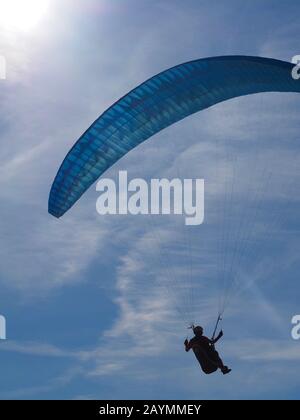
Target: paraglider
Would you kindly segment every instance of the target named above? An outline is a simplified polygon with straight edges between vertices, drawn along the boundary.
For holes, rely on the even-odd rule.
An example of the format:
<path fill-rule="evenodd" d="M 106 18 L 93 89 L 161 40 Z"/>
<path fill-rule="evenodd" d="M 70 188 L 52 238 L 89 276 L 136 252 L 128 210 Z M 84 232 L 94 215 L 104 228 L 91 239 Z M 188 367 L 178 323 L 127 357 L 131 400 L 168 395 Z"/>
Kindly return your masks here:
<path fill-rule="evenodd" d="M 48 210 L 50 214 L 58 218 L 64 215 L 96 180 L 121 158 L 143 142 L 173 124 L 197 112 L 233 98 L 264 92 L 291 92 L 300 93 L 300 81 L 292 76 L 294 67 L 292 63 L 268 58 L 245 56 L 222 56 L 196 60 L 175 66 L 154 76 L 129 92 L 104 112 L 85 132 L 73 146 L 63 161 L 54 180 L 49 197 Z M 248 223 L 241 220 L 237 225 L 231 248 L 228 244 L 230 235 L 223 234 L 222 246 L 225 250 L 224 257 L 220 265 L 223 272 L 223 282 L 226 293 L 219 312 L 218 323 L 228 301 L 229 290 L 236 279 L 233 267 L 238 265 L 246 250 L 251 237 L 248 233 L 243 234 L 243 228 Z M 204 337 L 202 327 L 193 327 L 195 337 L 184 342 L 186 351 L 193 350 L 204 372 L 209 374 L 219 369 L 225 374 L 231 371 L 224 363 L 213 346 L 223 336 L 222 332 L 215 338 L 215 329 L 212 339 Z M 242 213 L 253 221 L 257 213 L 259 195 L 263 194 L 263 187 L 260 192 L 252 195 L 250 210 Z M 224 207 L 224 218 L 232 201 L 227 199 Z M 234 188 L 229 188 L 231 198 Z M 249 214 L 252 208 L 254 215 Z M 160 151 L 158 146 L 157 159 Z M 232 255 L 228 257 L 230 251 Z"/>
<path fill-rule="evenodd" d="M 203 335 L 203 328 L 200 326 L 193 326 L 192 328 L 195 335 L 191 340 L 186 339 L 184 343 L 186 352 L 192 349 L 204 373 L 209 374 L 214 372 L 219 368 L 224 375 L 230 373 L 231 369 L 224 365 L 223 362 L 218 353 L 215 349 L 215 345 L 218 340 L 223 336 L 223 331 L 221 330 L 217 337 L 210 339 Z"/>

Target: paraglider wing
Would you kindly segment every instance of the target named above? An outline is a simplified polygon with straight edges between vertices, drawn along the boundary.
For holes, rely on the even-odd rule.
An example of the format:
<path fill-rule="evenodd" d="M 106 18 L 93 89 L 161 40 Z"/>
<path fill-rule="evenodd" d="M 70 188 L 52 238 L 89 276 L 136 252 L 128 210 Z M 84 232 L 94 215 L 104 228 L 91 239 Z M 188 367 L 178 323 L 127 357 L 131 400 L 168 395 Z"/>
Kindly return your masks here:
<path fill-rule="evenodd" d="M 141 143 L 163 129 L 192 114 L 218 103 L 235 97 L 262 92 L 300 92 L 300 82 L 293 79 L 291 74 L 294 66 L 290 63 L 267 58 L 240 56 L 223 56 L 196 60 L 173 67 L 149 79 L 123 97 L 103 113 L 79 139 L 67 155 L 58 172 L 51 189 L 49 200 L 49 213 L 58 218 L 68 211 L 89 187 L 109 168 L 124 155 Z"/>

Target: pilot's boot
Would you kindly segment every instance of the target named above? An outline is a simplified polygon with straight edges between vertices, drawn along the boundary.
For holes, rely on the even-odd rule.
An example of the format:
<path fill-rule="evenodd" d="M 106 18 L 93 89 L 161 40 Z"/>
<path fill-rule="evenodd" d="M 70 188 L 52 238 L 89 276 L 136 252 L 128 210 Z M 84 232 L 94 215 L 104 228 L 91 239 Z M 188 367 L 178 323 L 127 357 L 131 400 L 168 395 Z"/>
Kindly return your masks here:
<path fill-rule="evenodd" d="M 227 366 L 224 366 L 221 370 L 224 375 L 230 373 L 231 372 L 231 368 L 230 370 Z"/>

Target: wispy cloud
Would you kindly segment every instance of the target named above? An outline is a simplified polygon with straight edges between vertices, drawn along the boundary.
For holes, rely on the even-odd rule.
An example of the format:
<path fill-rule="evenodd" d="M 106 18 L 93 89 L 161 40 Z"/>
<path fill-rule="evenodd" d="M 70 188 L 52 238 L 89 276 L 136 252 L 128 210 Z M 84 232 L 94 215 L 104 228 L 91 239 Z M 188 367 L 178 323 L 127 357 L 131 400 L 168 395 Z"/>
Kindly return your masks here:
<path fill-rule="evenodd" d="M 134 86 L 163 69 L 194 58 L 222 54 L 245 53 L 271 56 L 287 59 L 298 52 L 296 16 L 286 16 L 287 9 L 272 11 L 273 23 L 248 5 L 246 19 L 236 2 L 213 9 L 210 2 L 186 2 L 184 10 L 179 2 L 154 2 L 149 10 L 137 2 L 103 2 L 103 10 L 90 0 L 83 2 L 58 2 L 38 36 L 20 40 L 1 36 L 1 46 L 8 54 L 8 80 L 2 92 L 1 111 L 1 196 L 1 284 L 11 291 L 17 290 L 22 299 L 46 297 L 53 291 L 78 283 L 98 280 L 101 287 L 103 265 L 110 262 L 110 295 L 117 311 L 112 325 L 99 332 L 99 343 L 78 349 L 36 342 L 7 341 L 0 348 L 8 353 L 67 361 L 75 366 L 49 383 L 11 391 L 10 397 L 21 398 L 50 393 L 81 378 L 113 384 L 119 397 L 128 395 L 128 383 L 133 383 L 133 393 L 146 388 L 148 381 L 154 391 L 162 383 L 165 390 L 172 389 L 172 397 L 219 397 L 246 396 L 298 385 L 300 381 L 288 367 L 299 358 L 296 344 L 283 339 L 291 303 L 297 293 L 281 286 L 283 267 L 297 267 L 284 281 L 289 285 L 298 270 L 298 242 L 293 236 L 294 229 L 286 223 L 287 215 L 296 220 L 298 212 L 291 206 L 288 213 L 278 219 L 272 210 L 297 190 L 286 179 L 298 179 L 298 98 L 277 94 L 246 97 L 224 103 L 193 116 L 165 130 L 140 146 L 109 170 L 107 176 L 115 177 L 119 169 L 129 168 L 129 177 L 198 176 L 206 179 L 206 224 L 194 230 L 189 241 L 180 221 L 173 218 L 99 218 L 95 212 L 95 193 L 92 189 L 61 221 L 47 216 L 47 199 L 52 180 L 64 155 L 84 129 L 109 105 Z M 272 171 L 273 181 L 265 193 L 269 205 L 266 216 L 245 227 L 256 249 L 236 265 L 236 289 L 243 292 L 234 297 L 224 320 L 226 332 L 224 343 L 219 345 L 223 356 L 235 367 L 225 387 L 217 375 L 203 378 L 191 355 L 182 351 L 182 335 L 189 332 L 186 328 L 187 321 L 201 322 L 209 335 L 217 309 L 218 294 L 224 290 L 222 270 L 226 245 L 234 246 L 239 230 L 232 217 L 232 240 L 222 242 L 222 201 L 227 195 L 233 172 L 232 164 L 238 156 L 237 181 L 234 187 L 245 211 L 251 193 L 245 191 L 250 182 L 259 185 L 264 169 Z M 279 234 L 278 249 L 273 235 L 261 241 L 265 228 L 274 227 L 277 220 L 285 234 Z M 77 398 L 95 395 L 85 390 L 80 382 Z M 233 217 L 241 209 L 234 200 Z M 284 169 L 284 178 L 277 184 L 279 171 Z M 250 26 L 258 28 L 256 32 L 243 30 Z M 252 369 L 254 363 L 259 363 L 259 372 Z M 144 379 L 143 387 L 136 386 L 140 378 Z M 232 254 L 226 264 L 229 273 Z M 280 384 L 271 383 L 280 376 Z M 259 264 L 257 254 L 265 259 Z"/>

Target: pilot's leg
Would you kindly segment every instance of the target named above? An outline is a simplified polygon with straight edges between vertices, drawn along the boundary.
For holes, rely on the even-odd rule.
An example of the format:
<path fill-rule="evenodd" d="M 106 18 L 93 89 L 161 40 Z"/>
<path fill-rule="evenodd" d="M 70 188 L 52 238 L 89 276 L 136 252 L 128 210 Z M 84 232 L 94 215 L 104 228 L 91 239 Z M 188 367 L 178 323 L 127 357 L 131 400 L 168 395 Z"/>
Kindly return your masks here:
<path fill-rule="evenodd" d="M 219 355 L 217 351 L 214 351 L 213 354 L 213 358 L 216 363 L 221 370 L 224 368 L 224 365 L 222 360 Z"/>
<path fill-rule="evenodd" d="M 222 360 L 219 355 L 217 351 L 215 351 L 213 352 L 214 360 L 218 366 L 218 367 L 222 372 L 224 374 L 228 373 L 232 370 L 228 368 L 228 367 L 224 365 Z"/>

